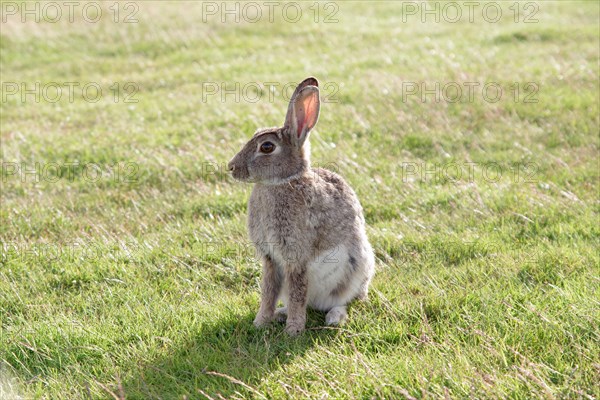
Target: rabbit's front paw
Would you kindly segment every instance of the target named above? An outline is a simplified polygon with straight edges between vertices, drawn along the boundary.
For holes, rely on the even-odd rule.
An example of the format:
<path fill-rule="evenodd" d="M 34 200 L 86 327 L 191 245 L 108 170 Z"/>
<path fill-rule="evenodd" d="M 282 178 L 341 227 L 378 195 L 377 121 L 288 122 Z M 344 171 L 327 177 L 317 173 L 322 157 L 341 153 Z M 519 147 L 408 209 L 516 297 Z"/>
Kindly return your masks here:
<path fill-rule="evenodd" d="M 298 321 L 290 320 L 288 319 L 285 330 L 285 332 L 291 336 L 296 336 L 300 334 L 304 331 L 305 327 L 305 321 Z"/>
<path fill-rule="evenodd" d="M 259 312 L 253 322 L 254 326 L 258 328 L 262 327 L 270 322 L 273 318 L 273 316 L 262 313 Z"/>

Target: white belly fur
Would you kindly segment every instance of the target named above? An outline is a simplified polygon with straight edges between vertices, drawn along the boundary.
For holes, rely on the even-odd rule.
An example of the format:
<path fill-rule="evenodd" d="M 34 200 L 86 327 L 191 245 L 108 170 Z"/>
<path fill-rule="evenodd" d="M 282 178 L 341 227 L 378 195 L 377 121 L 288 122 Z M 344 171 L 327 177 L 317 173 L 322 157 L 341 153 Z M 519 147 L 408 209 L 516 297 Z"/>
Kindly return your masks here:
<path fill-rule="evenodd" d="M 307 271 L 308 284 L 307 293 L 307 303 L 309 307 L 319 310 L 327 311 L 336 306 L 345 305 L 356 296 L 359 292 L 362 281 L 360 273 L 349 275 L 349 254 L 346 246 L 342 245 L 322 252 L 309 263 Z M 351 278 L 351 282 L 346 285 L 346 290 L 336 296 L 332 296 L 331 292 L 339 286 L 337 285 Z M 280 296 L 280 300 L 287 306 L 289 289 L 287 283 L 288 282 L 284 282 Z"/>

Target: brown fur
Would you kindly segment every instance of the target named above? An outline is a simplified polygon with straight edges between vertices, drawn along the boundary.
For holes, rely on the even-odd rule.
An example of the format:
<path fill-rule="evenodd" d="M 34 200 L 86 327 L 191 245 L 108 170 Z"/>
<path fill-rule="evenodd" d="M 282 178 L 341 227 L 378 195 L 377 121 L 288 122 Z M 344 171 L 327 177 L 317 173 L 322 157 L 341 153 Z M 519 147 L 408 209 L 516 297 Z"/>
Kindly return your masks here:
<path fill-rule="evenodd" d="M 304 330 L 307 305 L 328 311 L 327 322 L 333 324 L 342 323 L 346 316 L 346 305 L 352 298 L 366 298 L 369 283 L 374 272 L 374 257 L 366 235 L 362 208 L 354 192 L 341 177 L 328 170 L 311 168 L 308 136 L 317 121 L 320 107 L 318 84 L 315 78 L 308 78 L 299 85 L 291 99 L 284 127 L 259 130 L 228 165 L 235 179 L 255 183 L 248 205 L 248 227 L 251 239 L 264 259 L 261 306 L 254 325 L 260 326 L 274 318 L 276 298 L 280 297 L 287 305 L 287 333 L 294 335 Z M 265 154 L 260 151 L 260 146 L 267 141 L 275 145 L 273 153 Z M 325 260 L 321 259 L 324 252 L 328 255 Z M 284 308 L 277 315 L 284 315 Z"/>
<path fill-rule="evenodd" d="M 263 257 L 263 262 L 262 291 L 261 306 L 258 315 L 262 317 L 261 323 L 269 322 L 274 317 L 274 312 L 283 281 L 283 277 L 281 273 L 273 263 L 268 255 Z"/>

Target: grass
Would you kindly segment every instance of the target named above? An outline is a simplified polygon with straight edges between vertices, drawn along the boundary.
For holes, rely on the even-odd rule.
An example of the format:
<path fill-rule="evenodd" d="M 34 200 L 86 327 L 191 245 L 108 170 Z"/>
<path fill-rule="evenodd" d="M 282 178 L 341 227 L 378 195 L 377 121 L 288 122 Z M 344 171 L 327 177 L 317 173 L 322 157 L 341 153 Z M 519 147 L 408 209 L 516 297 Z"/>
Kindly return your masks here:
<path fill-rule="evenodd" d="M 474 23 L 421 22 L 417 15 L 402 23 L 401 6 L 392 2 L 339 2 L 338 23 L 287 22 L 277 15 L 275 23 L 221 23 L 218 15 L 203 22 L 200 3 L 138 2 L 137 24 L 114 23 L 109 13 L 94 25 L 77 17 L 74 23 L 21 23 L 17 15 L 2 24 L 0 48 L 3 96 L 9 83 L 99 83 L 104 93 L 96 103 L 64 97 L 59 102 L 9 96 L 1 102 L 2 176 L 0 287 L 0 391 L 5 397 L 45 399 L 88 398 L 166 399 L 227 398 L 599 398 L 600 363 L 598 246 L 599 6 L 596 2 L 540 2 L 536 24 L 515 23 L 505 2 L 503 19 L 493 25 L 477 17 Z M 368 302 L 351 304 L 348 323 L 340 329 L 325 328 L 323 313 L 309 312 L 307 333 L 294 340 L 284 335 L 281 324 L 257 331 L 250 324 L 258 308 L 260 267 L 246 236 L 245 219 L 250 186 L 231 181 L 223 167 L 258 126 L 280 125 L 287 105 L 281 87 L 311 75 L 330 85 L 316 131 L 312 135 L 313 163 L 339 171 L 355 189 L 363 205 L 378 267 Z M 480 83 L 472 98 L 452 102 L 402 93 L 403 81 L 419 84 Z M 208 94 L 206 83 L 260 83 L 261 100 Z M 500 102 L 485 102 L 480 88 L 493 81 L 505 89 Z M 123 103 L 125 83 L 135 82 L 137 103 Z M 524 102 L 528 82 L 536 83 L 535 103 Z M 279 83 L 270 102 L 264 82 Z M 121 90 L 114 102 L 114 82 Z"/>

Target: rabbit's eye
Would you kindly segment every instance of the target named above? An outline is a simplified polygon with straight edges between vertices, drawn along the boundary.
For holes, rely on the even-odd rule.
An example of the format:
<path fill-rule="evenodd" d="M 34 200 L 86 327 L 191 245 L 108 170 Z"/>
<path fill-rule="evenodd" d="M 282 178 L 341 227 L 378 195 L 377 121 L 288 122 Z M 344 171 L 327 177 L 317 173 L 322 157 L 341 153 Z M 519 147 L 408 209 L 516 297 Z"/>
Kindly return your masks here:
<path fill-rule="evenodd" d="M 273 143 L 269 142 L 264 142 L 260 147 L 260 151 L 263 153 L 268 153 L 266 154 L 273 152 L 274 148 L 275 150 L 275 146 Z"/>

